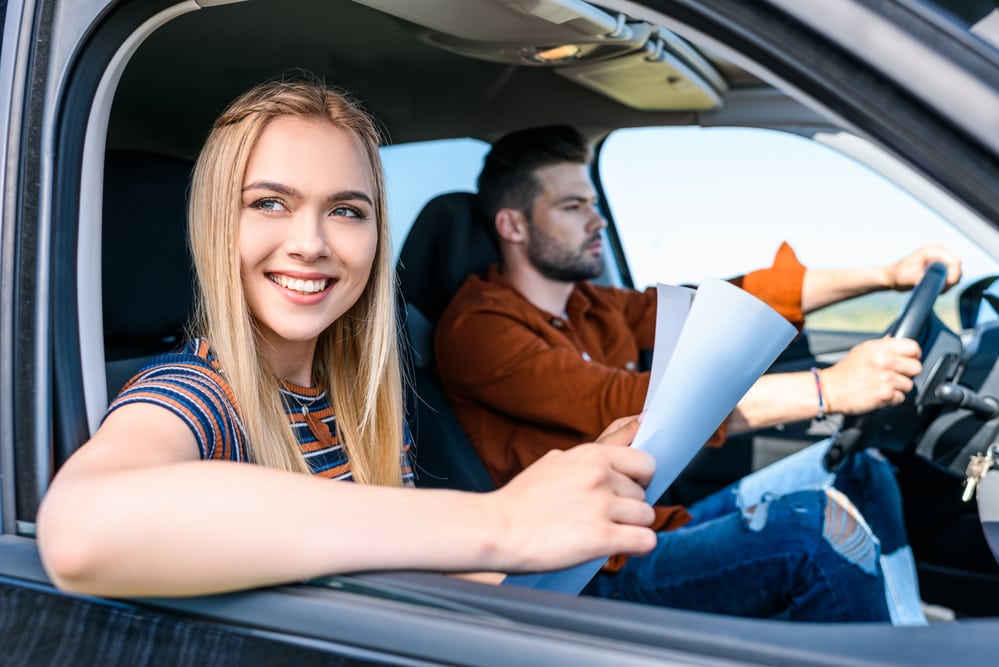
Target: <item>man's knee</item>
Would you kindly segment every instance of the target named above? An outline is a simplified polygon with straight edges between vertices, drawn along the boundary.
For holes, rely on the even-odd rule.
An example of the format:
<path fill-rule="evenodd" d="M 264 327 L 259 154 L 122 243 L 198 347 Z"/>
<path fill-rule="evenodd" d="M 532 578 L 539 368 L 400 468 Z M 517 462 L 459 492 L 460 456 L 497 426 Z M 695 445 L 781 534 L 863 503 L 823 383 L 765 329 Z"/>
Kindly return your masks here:
<path fill-rule="evenodd" d="M 844 494 L 834 488 L 825 489 L 825 504 L 822 533 L 823 537 L 836 552 L 868 574 L 877 573 L 877 564 L 879 556 L 879 544 L 865 521 L 857 509 Z"/>
<path fill-rule="evenodd" d="M 760 548 L 780 554 L 788 568 L 785 572 L 792 592 L 795 618 L 883 621 L 889 618 L 884 592 L 884 584 L 879 563 L 879 545 L 859 511 L 840 491 L 830 488 L 795 492 L 744 510 L 742 518 L 744 529 L 759 533 Z"/>
<path fill-rule="evenodd" d="M 880 555 L 880 546 L 863 517 L 851 501 L 841 492 L 834 488 L 799 492 L 743 509 L 743 523 L 748 530 L 755 532 L 769 531 L 771 543 L 780 542 L 815 557 L 823 551 L 822 545 L 826 545 L 837 555 L 831 557 L 844 559 L 867 574 L 876 574 L 878 570 L 877 562 Z"/>

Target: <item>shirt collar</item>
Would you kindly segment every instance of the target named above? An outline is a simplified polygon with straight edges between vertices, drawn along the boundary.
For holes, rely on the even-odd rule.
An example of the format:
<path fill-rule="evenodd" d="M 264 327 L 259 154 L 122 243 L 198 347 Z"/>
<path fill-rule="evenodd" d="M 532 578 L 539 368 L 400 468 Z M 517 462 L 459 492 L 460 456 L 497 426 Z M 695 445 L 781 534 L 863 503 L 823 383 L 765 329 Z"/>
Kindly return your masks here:
<path fill-rule="evenodd" d="M 585 316 L 592 306 L 592 301 L 589 295 L 590 285 L 585 282 L 577 282 L 568 300 L 565 311 L 571 321 Z M 514 292 L 525 302 L 548 317 L 562 317 L 562 313 L 551 313 L 537 306 L 524 297 L 500 271 L 499 265 L 493 264 L 487 270 L 486 281 L 504 287 Z"/>

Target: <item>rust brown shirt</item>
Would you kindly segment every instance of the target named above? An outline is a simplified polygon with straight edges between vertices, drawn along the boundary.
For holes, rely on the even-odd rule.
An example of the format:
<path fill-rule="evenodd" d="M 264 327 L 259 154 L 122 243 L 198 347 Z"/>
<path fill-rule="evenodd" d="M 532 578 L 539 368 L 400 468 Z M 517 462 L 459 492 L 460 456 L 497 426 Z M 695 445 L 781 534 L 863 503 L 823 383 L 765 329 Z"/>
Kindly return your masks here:
<path fill-rule="evenodd" d="M 483 276 L 473 275 L 465 281 L 438 322 L 435 345 L 438 372 L 454 412 L 497 485 L 502 485 L 552 448 L 565 449 L 595 439 L 612 420 L 642 411 L 650 373 L 636 371 L 639 350 L 653 347 L 657 299 L 654 287 L 643 292 L 578 283 L 568 301 L 565 317 L 539 309 L 520 295 L 493 265 Z M 771 267 L 736 278 L 731 281 L 768 303 L 795 325 L 802 325 L 801 288 L 805 269 L 787 244 L 782 244 Z M 677 528 L 690 518 L 681 507 L 657 508 L 657 530 Z M 720 445 L 724 440 L 724 424 L 709 443 Z"/>

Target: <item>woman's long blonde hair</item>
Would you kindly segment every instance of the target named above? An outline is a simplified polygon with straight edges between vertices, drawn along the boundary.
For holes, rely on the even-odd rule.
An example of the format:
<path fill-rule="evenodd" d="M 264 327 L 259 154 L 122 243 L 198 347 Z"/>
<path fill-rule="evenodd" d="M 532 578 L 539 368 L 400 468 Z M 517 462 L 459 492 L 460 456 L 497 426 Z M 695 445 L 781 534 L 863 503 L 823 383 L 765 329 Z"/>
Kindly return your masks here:
<path fill-rule="evenodd" d="M 327 121 L 355 137 L 368 156 L 375 193 L 375 212 L 378 228 L 377 248 L 369 280 L 358 301 L 319 336 L 313 364 L 314 379 L 331 394 L 340 442 L 347 452 L 354 479 L 365 484 L 401 485 L 400 461 L 403 435 L 403 411 L 400 368 L 397 341 L 394 273 L 392 269 L 384 181 L 379 154 L 380 135 L 370 117 L 346 95 L 312 81 L 277 81 L 256 86 L 233 102 L 216 121 L 195 165 L 189 209 L 189 234 L 199 289 L 193 332 L 208 339 L 218 358 L 224 375 L 230 384 L 245 427 L 251 459 L 265 466 L 308 473 L 308 468 L 284 412 L 276 379 L 262 354 L 242 286 L 238 242 L 243 179 L 251 151 L 270 120 L 286 116 Z"/>

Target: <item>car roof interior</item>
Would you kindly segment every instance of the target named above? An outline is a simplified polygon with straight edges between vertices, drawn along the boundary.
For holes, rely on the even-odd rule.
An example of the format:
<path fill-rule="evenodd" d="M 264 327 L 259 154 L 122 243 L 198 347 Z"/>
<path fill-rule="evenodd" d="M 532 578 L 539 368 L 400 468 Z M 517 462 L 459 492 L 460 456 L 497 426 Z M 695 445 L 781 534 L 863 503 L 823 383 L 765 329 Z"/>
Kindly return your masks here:
<path fill-rule="evenodd" d="M 296 0 L 255 0 L 197 10 L 173 19 L 147 38 L 128 63 L 116 92 L 108 132 L 108 147 L 143 150 L 194 159 L 213 117 L 239 93 L 261 81 L 301 68 L 354 93 L 383 126 L 389 144 L 464 136 L 489 140 L 517 127 L 569 122 L 592 136 L 619 126 L 705 123 L 713 115 L 736 111 L 741 97 L 774 99 L 773 89 L 748 72 L 698 49 L 670 31 L 574 0 L 543 0 L 527 3 L 510 0 L 423 0 L 401 3 L 382 0 L 335 0 L 319 3 Z M 805 120 L 818 118 L 802 106 L 792 102 Z M 558 60 L 558 48 L 577 55 Z M 546 61 L 538 54 L 556 52 Z"/>

